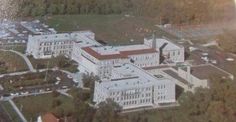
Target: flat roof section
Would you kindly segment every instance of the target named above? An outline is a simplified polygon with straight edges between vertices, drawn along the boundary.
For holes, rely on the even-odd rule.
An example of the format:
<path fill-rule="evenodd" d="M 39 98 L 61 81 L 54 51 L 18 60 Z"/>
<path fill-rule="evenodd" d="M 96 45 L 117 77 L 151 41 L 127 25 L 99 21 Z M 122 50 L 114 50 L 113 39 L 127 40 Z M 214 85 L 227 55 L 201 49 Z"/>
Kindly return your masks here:
<path fill-rule="evenodd" d="M 159 52 L 155 49 L 151 48 L 144 48 L 136 49 L 138 48 L 133 49 L 131 45 L 129 49 L 129 50 L 122 49 L 119 47 L 106 46 L 104 47 L 86 47 L 81 49 L 83 50 L 94 57 L 100 60 L 109 59 L 126 58 L 128 58 L 129 55 L 138 55 L 151 53 L 155 53 Z"/>
<path fill-rule="evenodd" d="M 102 60 L 113 59 L 124 58 L 128 58 L 126 56 L 119 54 L 112 54 L 102 55 L 97 52 L 90 47 L 85 47 L 81 49 L 83 50 L 91 55 L 97 59 Z"/>
<path fill-rule="evenodd" d="M 191 67 L 191 74 L 192 74 L 198 78 L 201 79 L 208 79 L 212 76 L 217 76 L 226 77 L 230 77 L 228 73 L 227 72 L 216 67 L 212 65 L 199 65 L 201 66 L 197 66 Z M 186 72 L 186 67 L 185 70 Z"/>
<path fill-rule="evenodd" d="M 176 72 L 173 71 L 168 69 L 169 70 L 165 70 L 163 71 L 172 77 L 185 84 L 189 84 L 187 83 L 189 82 L 179 76 Z"/>

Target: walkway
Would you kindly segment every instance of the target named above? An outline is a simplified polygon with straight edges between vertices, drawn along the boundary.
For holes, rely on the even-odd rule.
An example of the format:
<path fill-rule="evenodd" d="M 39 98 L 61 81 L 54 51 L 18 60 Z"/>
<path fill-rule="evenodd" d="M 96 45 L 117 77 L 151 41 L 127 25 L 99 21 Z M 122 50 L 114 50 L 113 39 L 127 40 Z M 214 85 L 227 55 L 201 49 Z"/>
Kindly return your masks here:
<path fill-rule="evenodd" d="M 19 116 L 21 118 L 22 122 L 27 122 L 26 118 L 24 116 L 15 104 L 12 100 L 9 100 L 9 102 L 12 106 L 13 108 Z"/>
<path fill-rule="evenodd" d="M 14 53 L 20 56 L 24 59 L 27 64 L 28 67 L 31 72 L 36 72 L 36 71 L 33 67 L 32 63 L 30 61 L 27 56 L 17 51 L 11 50 L 9 50 L 9 51 Z"/>
<path fill-rule="evenodd" d="M 0 49 L 0 50 L 5 51 L 11 52 L 16 54 L 23 58 L 25 61 L 28 67 L 31 72 L 36 72 L 36 71 L 33 67 L 32 63 L 30 61 L 27 56 L 17 51 L 12 50 L 8 50 Z"/>

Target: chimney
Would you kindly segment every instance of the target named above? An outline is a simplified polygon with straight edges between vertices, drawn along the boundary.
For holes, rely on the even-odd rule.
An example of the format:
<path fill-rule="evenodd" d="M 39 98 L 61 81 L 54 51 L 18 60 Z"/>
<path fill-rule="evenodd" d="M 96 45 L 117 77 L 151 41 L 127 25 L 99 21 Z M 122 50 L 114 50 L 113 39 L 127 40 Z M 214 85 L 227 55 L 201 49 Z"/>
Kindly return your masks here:
<path fill-rule="evenodd" d="M 152 47 L 152 48 L 156 49 L 157 48 L 156 44 L 158 44 L 156 42 L 156 40 L 157 42 L 156 37 L 154 33 L 153 34 Z"/>
<path fill-rule="evenodd" d="M 191 67 L 189 66 L 187 66 L 187 80 L 190 84 L 192 82 L 191 79 Z"/>

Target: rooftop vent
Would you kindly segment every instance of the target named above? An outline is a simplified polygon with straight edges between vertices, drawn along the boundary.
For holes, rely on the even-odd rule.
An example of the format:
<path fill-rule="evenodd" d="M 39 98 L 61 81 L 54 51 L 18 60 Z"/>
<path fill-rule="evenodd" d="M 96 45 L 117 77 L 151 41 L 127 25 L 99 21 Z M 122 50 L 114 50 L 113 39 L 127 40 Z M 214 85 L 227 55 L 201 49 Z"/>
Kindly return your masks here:
<path fill-rule="evenodd" d="M 155 77 L 159 78 L 163 78 L 165 76 L 161 75 L 155 75 Z"/>

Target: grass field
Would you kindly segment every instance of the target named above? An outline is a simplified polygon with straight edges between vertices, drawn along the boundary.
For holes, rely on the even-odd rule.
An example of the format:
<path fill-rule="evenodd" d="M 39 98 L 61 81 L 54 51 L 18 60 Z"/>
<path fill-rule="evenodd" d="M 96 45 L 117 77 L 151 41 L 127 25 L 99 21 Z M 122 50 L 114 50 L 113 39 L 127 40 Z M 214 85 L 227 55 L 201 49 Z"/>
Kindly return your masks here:
<path fill-rule="evenodd" d="M 166 109 L 150 110 L 143 111 L 131 113 L 124 114 L 122 115 L 126 117 L 130 119 L 128 120 L 133 120 L 131 119 L 135 117 L 133 116 L 140 116 L 138 117 L 142 120 L 146 120 L 148 122 L 176 122 L 176 119 L 177 121 L 179 116 L 181 118 L 184 114 L 177 111 L 178 108 L 166 108 Z"/>
<path fill-rule="evenodd" d="M 5 73 L 19 71 L 27 70 L 28 69 L 27 65 L 23 59 L 24 58 L 22 58 L 19 56 L 11 52 L 0 51 L 0 59 L 1 65 L 0 70 L 1 68 L 0 73 L 0 74 Z"/>
<path fill-rule="evenodd" d="M 60 95 L 56 97 L 51 94 L 46 94 L 42 95 L 36 96 L 23 97 L 19 98 L 15 98 L 14 101 L 20 110 L 22 108 L 23 113 L 27 120 L 29 121 L 31 120 L 36 121 L 37 117 L 40 115 L 44 114 L 48 112 L 52 112 L 56 114 L 57 114 L 58 111 L 62 111 L 65 113 L 69 113 L 74 110 L 73 103 L 72 99 L 65 96 Z M 54 100 L 58 100 L 61 102 L 59 106 L 55 107 L 53 107 L 53 102 Z"/>
<path fill-rule="evenodd" d="M 49 59 L 34 59 L 34 58 L 30 56 L 28 57 L 32 64 L 35 69 L 46 69 L 48 65 L 48 68 L 51 68 L 58 67 L 59 62 L 62 60 L 60 57 L 57 57 Z M 66 62 L 66 65 L 58 68 L 60 68 L 60 69 L 68 71 L 73 73 L 78 71 L 77 66 L 78 68 L 78 63 L 74 61 L 67 58 L 64 58 L 63 56 L 63 62 Z"/>
<path fill-rule="evenodd" d="M 127 17 L 123 15 L 59 15 L 55 16 L 50 16 L 43 20 L 44 21 L 51 27 L 55 28 L 57 31 L 61 32 L 65 32 L 83 30 L 92 30 L 96 35 L 96 39 L 105 41 L 109 44 L 125 44 L 138 43 L 142 43 L 144 37 L 152 35 L 154 31 L 155 31 L 158 36 L 170 36 L 170 35 L 156 27 L 155 25 L 159 23 L 160 22 L 156 20 L 151 18 L 139 17 Z M 134 41 L 132 42 L 129 40 L 133 39 Z"/>
<path fill-rule="evenodd" d="M 20 118 L 11 105 L 8 101 L 2 101 L 4 102 L 0 102 L 0 104 L 6 114 L 7 115 L 8 115 L 12 122 L 19 122 L 22 120 Z"/>

